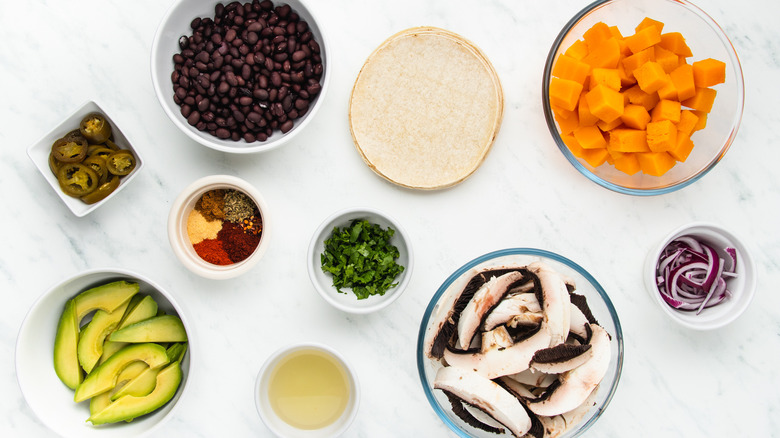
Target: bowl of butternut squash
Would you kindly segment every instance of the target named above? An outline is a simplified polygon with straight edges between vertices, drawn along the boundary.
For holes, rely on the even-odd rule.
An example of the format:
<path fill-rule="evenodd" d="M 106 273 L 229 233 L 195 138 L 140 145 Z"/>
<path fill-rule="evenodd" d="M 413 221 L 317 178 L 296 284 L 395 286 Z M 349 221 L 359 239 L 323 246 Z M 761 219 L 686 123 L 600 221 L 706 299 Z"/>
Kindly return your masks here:
<path fill-rule="evenodd" d="M 685 0 L 606 0 L 591 4 L 577 14 L 566 24 L 553 43 L 545 65 L 543 84 L 543 102 L 546 121 L 556 144 L 571 164 L 589 179 L 610 190 L 630 195 L 656 195 L 672 192 L 695 182 L 715 167 L 733 143 L 741 121 L 744 103 L 744 87 L 742 70 L 736 51 L 725 33 L 707 13 Z"/>

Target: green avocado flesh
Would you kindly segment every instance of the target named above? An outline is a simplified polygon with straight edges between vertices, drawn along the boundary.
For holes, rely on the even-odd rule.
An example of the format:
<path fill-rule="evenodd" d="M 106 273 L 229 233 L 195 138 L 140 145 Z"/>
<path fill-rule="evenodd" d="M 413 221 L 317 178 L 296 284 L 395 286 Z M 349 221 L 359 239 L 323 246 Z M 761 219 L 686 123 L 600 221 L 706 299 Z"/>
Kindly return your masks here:
<path fill-rule="evenodd" d="M 106 312 L 102 310 L 97 310 L 92 319 L 84 328 L 79 335 L 78 348 L 77 352 L 79 363 L 88 374 L 98 362 L 103 353 L 104 341 L 109 334 L 116 329 L 125 313 L 128 302 L 125 302 L 112 312 Z"/>
<path fill-rule="evenodd" d="M 77 319 L 80 325 L 82 319 L 92 311 L 99 309 L 110 313 L 129 300 L 141 289 L 138 284 L 125 281 L 116 281 L 110 283 L 95 287 L 81 293 L 75 298 Z"/>
<path fill-rule="evenodd" d="M 159 368 L 155 368 L 145 367 L 130 380 L 124 384 L 121 388 L 111 394 L 111 401 L 116 400 L 126 395 L 130 395 L 138 397 L 147 395 L 153 391 L 156 385 L 157 374 L 160 372 Z M 182 343 L 176 343 L 167 349 L 167 354 L 170 362 L 176 362 L 181 360 L 186 350 L 186 344 Z M 120 380 L 123 378 L 120 374 Z M 122 374 L 126 374 L 123 370 Z"/>
<path fill-rule="evenodd" d="M 103 363 L 93 369 L 76 389 L 74 398 L 75 402 L 80 402 L 114 388 L 119 374 L 126 366 L 135 361 L 142 361 L 153 368 L 169 363 L 165 348 L 157 344 L 151 343 L 129 345 L 120 350 Z"/>
<path fill-rule="evenodd" d="M 137 397 L 130 395 L 126 395 L 114 401 L 97 413 L 91 415 L 88 419 L 94 425 L 123 421 L 128 421 L 151 412 L 162 406 L 172 399 L 175 394 L 182 379 L 182 374 L 180 362 L 176 361 L 157 372 L 154 390 L 146 396 Z"/>
<path fill-rule="evenodd" d="M 67 303 L 59 321 L 55 338 L 54 351 L 54 367 L 57 375 L 63 383 L 71 389 L 76 389 L 83 380 L 83 372 L 77 357 L 77 350 L 79 335 L 79 325 L 76 317 L 75 306 L 75 302 L 72 298 Z"/>
<path fill-rule="evenodd" d="M 147 319 L 128 326 L 111 334 L 109 339 L 113 342 L 128 342 L 132 343 L 151 342 L 187 342 L 187 335 L 180 318 L 174 315 L 164 315 Z"/>
<path fill-rule="evenodd" d="M 158 305 L 151 296 L 147 296 L 135 295 L 131 300 L 128 306 L 125 314 L 121 322 L 116 328 L 117 330 L 149 318 L 156 316 Z M 127 345 L 127 343 L 121 342 L 114 342 L 106 339 L 103 345 L 103 353 L 98 362 L 98 364 L 103 362 L 120 349 Z"/>

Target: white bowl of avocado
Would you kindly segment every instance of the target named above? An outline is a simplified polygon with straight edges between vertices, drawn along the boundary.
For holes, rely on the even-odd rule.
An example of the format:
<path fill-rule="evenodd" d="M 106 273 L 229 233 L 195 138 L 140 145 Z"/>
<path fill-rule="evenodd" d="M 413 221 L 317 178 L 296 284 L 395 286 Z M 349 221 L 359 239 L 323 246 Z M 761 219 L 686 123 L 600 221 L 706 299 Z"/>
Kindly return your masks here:
<path fill-rule="evenodd" d="M 136 437 L 146 434 L 168 419 L 186 389 L 190 368 L 189 323 L 173 295 L 142 275 L 122 269 L 96 269 L 83 272 L 52 287 L 33 304 L 20 329 L 16 347 L 16 369 L 19 385 L 28 404 L 41 421 L 52 430 L 65 437 Z"/>

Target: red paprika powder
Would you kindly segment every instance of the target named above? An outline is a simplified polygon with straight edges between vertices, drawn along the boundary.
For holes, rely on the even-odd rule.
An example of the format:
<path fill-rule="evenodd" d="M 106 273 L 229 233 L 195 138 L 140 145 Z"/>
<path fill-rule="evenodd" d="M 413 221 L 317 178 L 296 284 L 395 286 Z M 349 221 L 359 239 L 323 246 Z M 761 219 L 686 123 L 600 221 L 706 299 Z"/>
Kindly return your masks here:
<path fill-rule="evenodd" d="M 225 221 L 222 228 L 218 233 L 217 238 L 221 243 L 224 251 L 232 262 L 236 263 L 244 260 L 252 254 L 260 242 L 260 235 L 247 233 L 241 225 L 229 221 Z"/>
<path fill-rule="evenodd" d="M 204 260 L 215 265 L 228 265 L 234 263 L 224 249 L 222 241 L 215 239 L 206 239 L 192 246 L 198 255 Z"/>

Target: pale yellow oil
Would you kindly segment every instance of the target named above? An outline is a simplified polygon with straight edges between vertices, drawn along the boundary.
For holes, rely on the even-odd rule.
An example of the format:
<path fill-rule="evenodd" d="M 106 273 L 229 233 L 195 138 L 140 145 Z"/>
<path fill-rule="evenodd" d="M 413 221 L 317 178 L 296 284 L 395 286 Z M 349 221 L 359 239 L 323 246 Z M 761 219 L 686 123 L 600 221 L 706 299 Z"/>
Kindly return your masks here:
<path fill-rule="evenodd" d="M 343 413 L 350 398 L 347 375 L 342 365 L 328 354 L 317 350 L 302 350 L 289 354 L 278 363 L 271 374 L 268 393 L 271 406 L 278 417 L 294 428 L 306 430 L 319 429 L 334 423 Z"/>

